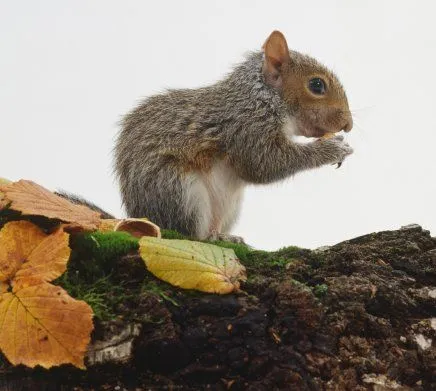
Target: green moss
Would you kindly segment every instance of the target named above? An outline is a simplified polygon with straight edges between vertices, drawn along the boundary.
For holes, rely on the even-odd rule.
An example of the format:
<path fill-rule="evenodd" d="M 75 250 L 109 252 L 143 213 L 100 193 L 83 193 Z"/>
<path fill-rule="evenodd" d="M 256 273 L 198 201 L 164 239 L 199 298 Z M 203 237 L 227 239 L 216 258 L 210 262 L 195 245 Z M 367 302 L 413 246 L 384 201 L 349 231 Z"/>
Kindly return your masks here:
<path fill-rule="evenodd" d="M 210 243 L 216 245 L 220 247 L 233 249 L 235 253 L 239 260 L 244 261 L 246 260 L 248 256 L 253 250 L 248 247 L 247 245 L 243 244 L 229 242 L 223 241 L 209 241 L 206 243 Z"/>
<path fill-rule="evenodd" d="M 103 261 L 108 261 L 138 250 L 139 246 L 138 239 L 125 232 L 97 232 L 87 233 L 76 235 L 73 240 L 72 247 L 81 251 L 85 251 L 90 257 Z"/>
<path fill-rule="evenodd" d="M 78 272 L 74 273 L 69 270 L 53 283 L 63 287 L 69 294 L 71 296 L 79 300 L 83 300 L 90 305 L 96 318 L 103 320 L 114 319 L 117 305 L 121 303 L 129 297 L 122 286 L 113 284 L 109 276 L 104 277 L 92 282 L 85 282 L 80 276 Z"/>
<path fill-rule="evenodd" d="M 309 256 L 308 257 L 308 263 L 313 269 L 317 269 L 321 267 L 325 264 L 325 259 L 322 253 L 317 253 L 311 252 Z"/>
<path fill-rule="evenodd" d="M 176 239 L 187 240 L 191 240 L 190 238 L 181 234 L 174 230 L 170 230 L 162 229 L 161 232 L 162 238 L 167 239 Z"/>
<path fill-rule="evenodd" d="M 242 261 L 250 262 L 250 258 L 253 252 L 259 253 L 259 251 L 251 249 L 250 247 L 244 244 L 230 242 L 218 240 L 209 241 L 207 240 L 202 241 L 202 242 L 216 245 L 220 247 L 228 248 L 233 249 L 237 257 Z M 161 231 L 162 233 L 162 238 L 167 239 L 176 239 L 189 240 L 193 240 L 193 239 L 185 236 L 173 230 L 165 230 L 165 229 Z M 267 254 L 267 252 L 261 252 Z"/>
<path fill-rule="evenodd" d="M 58 281 L 73 297 L 86 301 L 93 309 L 96 317 L 100 319 L 110 319 L 120 312 L 119 308 L 127 303 L 130 309 L 123 311 L 123 316 L 135 316 L 135 311 L 130 310 L 139 304 L 138 300 L 142 295 L 153 294 L 175 306 L 179 306 L 180 295 L 203 295 L 198 292 L 178 289 L 156 279 L 152 275 L 145 273 L 145 278 L 142 284 L 129 284 L 129 281 L 120 281 L 124 277 L 118 273 L 120 265 L 118 260 L 124 255 L 137 253 L 139 246 L 138 239 L 125 232 L 95 232 L 79 234 L 72 236 L 71 245 L 73 252 L 67 271 Z M 284 277 L 283 271 L 287 265 L 298 260 L 307 262 L 312 252 L 293 246 L 287 247 L 274 252 L 255 250 L 244 244 L 221 241 L 211 241 L 210 243 L 221 247 L 233 249 L 240 260 L 247 268 L 249 278 L 257 276 L 279 279 Z M 174 231 L 162 230 L 162 237 L 168 239 L 190 239 Z"/>
<path fill-rule="evenodd" d="M 84 233 L 73 236 L 70 244 L 73 250 L 70 264 L 74 265 L 75 270 L 79 272 L 82 278 L 87 281 L 93 281 L 106 276 L 112 272 L 115 263 L 121 256 L 137 252 L 139 248 L 138 239 L 125 232 L 94 232 L 90 233 Z"/>
<path fill-rule="evenodd" d="M 119 281 L 112 278 L 116 261 L 122 256 L 133 252 L 137 252 L 139 247 L 138 239 L 125 232 L 93 232 L 77 234 L 71 237 L 70 245 L 73 250 L 66 272 L 55 282 L 64 288 L 73 297 L 86 302 L 91 306 L 96 317 L 104 320 L 113 318 L 118 305 L 135 293 L 126 290 Z"/>
<path fill-rule="evenodd" d="M 244 244 L 215 240 L 217 241 L 204 241 L 202 242 L 214 244 L 220 247 L 233 249 L 238 258 L 245 266 L 253 268 L 283 268 L 289 263 L 302 256 L 310 253 L 310 250 L 302 249 L 295 246 L 291 246 L 283 248 L 275 252 L 270 252 L 259 250 L 255 250 Z M 162 230 L 162 237 L 166 239 L 178 239 L 193 240 L 183 235 L 182 235 L 175 231 L 169 230 Z"/>
<path fill-rule="evenodd" d="M 281 269 L 294 260 L 292 257 L 286 257 L 276 252 L 269 252 L 258 250 L 250 250 L 246 255 L 241 261 L 246 267 L 257 269 L 261 271 L 262 269 L 275 268 Z"/>
<path fill-rule="evenodd" d="M 275 252 L 275 255 L 279 257 L 287 258 L 288 259 L 299 258 L 306 255 L 310 250 L 299 248 L 301 247 L 293 246 L 287 246 L 289 247 L 284 247 Z"/>
<path fill-rule="evenodd" d="M 308 292 L 312 292 L 311 288 L 305 283 L 292 278 L 291 283 L 300 289 Z"/>
<path fill-rule="evenodd" d="M 158 296 L 164 300 L 169 302 L 175 306 L 179 307 L 179 303 L 168 294 L 170 293 L 166 291 L 162 283 L 159 283 L 155 280 L 147 280 L 142 284 L 141 291 L 142 292 L 152 293 Z"/>
<path fill-rule="evenodd" d="M 323 297 L 327 294 L 328 290 L 328 286 L 325 284 L 319 284 L 313 287 L 313 292 L 315 296 L 319 297 Z"/>
<path fill-rule="evenodd" d="M 243 262 L 247 267 L 260 268 L 267 268 L 269 267 L 282 268 L 298 259 L 306 260 L 309 254 L 311 253 L 310 250 L 304 249 L 294 246 L 289 246 L 274 252 L 270 252 L 259 250 L 250 250 L 245 258 Z"/>

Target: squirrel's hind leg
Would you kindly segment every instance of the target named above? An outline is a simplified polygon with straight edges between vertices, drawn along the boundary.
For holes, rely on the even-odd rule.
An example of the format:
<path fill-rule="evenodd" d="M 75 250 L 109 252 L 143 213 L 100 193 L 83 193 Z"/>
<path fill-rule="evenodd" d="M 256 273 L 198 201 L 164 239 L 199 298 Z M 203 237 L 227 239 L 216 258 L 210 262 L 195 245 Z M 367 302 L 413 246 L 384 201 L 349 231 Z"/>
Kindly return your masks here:
<path fill-rule="evenodd" d="M 183 177 L 181 181 L 183 189 L 182 193 L 183 195 L 181 200 L 182 212 L 184 216 L 190 216 L 189 220 L 192 221 L 192 225 L 189 229 L 191 236 L 201 240 L 208 238 L 210 234 L 210 228 L 213 220 L 212 211 L 212 207 L 210 197 L 208 190 L 200 176 L 195 173 L 191 173 Z"/>
<path fill-rule="evenodd" d="M 184 235 L 199 239 L 207 239 L 211 215 L 209 197 L 204 186 L 195 175 L 178 173 L 173 167 L 161 164 L 159 168 L 144 175 L 136 175 L 129 181 L 121 184 L 121 192 L 128 217 L 146 217 L 163 229 L 174 230 Z"/>

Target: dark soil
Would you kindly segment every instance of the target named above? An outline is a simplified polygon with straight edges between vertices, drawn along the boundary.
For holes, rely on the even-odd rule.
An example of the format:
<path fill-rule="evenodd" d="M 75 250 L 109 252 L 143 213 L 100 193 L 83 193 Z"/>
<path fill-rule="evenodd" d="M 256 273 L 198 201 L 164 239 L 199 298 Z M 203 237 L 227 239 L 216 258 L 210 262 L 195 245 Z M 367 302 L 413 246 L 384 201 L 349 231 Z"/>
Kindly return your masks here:
<path fill-rule="evenodd" d="M 5 363 L 0 368 L 0 388 L 7 390 L 91 390 L 154 390 L 158 389 L 185 390 L 407 390 L 436 390 L 436 318 L 436 288 L 436 239 L 418 226 L 409 226 L 397 231 L 389 231 L 371 234 L 340 243 L 323 251 L 313 251 L 291 248 L 272 253 L 246 251 L 240 259 L 247 267 L 248 280 L 242 287 L 242 293 L 224 296 L 209 295 L 175 289 L 148 276 L 136 257 L 123 257 L 116 262 L 116 278 L 123 281 L 125 292 L 135 292 L 116 304 L 116 318 L 106 321 L 96 320 L 95 340 L 115 332 L 130 322 L 140 323 L 143 329 L 137 340 L 131 361 L 124 364 L 92 366 L 85 371 L 64 367 L 51 370 L 14 368 Z M 153 288 L 137 290 L 138 284 L 145 276 Z"/>

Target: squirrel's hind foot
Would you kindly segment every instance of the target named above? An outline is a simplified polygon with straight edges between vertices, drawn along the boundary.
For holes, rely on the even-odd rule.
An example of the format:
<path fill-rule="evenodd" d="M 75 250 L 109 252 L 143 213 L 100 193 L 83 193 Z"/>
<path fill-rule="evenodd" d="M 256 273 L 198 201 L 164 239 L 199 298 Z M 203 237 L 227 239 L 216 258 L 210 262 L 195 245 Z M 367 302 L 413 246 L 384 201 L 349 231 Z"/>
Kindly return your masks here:
<path fill-rule="evenodd" d="M 216 233 L 218 234 L 213 234 L 207 239 L 210 240 L 216 240 L 229 242 L 239 244 L 247 245 L 243 238 L 239 236 L 221 233 Z"/>

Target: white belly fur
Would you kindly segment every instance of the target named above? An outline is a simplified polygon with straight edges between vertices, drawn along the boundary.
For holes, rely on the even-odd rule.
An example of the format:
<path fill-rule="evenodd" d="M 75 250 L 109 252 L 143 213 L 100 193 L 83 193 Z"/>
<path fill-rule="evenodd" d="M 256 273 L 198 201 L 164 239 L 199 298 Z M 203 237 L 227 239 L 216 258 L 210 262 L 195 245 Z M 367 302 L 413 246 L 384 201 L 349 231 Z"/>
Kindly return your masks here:
<path fill-rule="evenodd" d="M 304 136 L 300 135 L 297 134 L 297 126 L 295 118 L 288 115 L 287 115 L 284 121 L 282 129 L 283 132 L 290 141 L 297 143 L 304 144 L 312 142 L 312 140 L 311 139 Z"/>
<path fill-rule="evenodd" d="M 244 183 L 236 174 L 231 166 L 224 160 L 220 160 L 215 163 L 210 171 L 206 173 L 192 173 L 189 177 L 189 183 L 187 187 L 187 201 L 186 206 L 188 210 L 196 209 L 198 218 L 198 237 L 205 238 L 212 234 L 228 232 L 238 216 L 243 193 Z"/>

